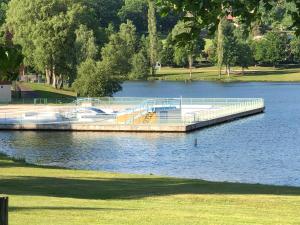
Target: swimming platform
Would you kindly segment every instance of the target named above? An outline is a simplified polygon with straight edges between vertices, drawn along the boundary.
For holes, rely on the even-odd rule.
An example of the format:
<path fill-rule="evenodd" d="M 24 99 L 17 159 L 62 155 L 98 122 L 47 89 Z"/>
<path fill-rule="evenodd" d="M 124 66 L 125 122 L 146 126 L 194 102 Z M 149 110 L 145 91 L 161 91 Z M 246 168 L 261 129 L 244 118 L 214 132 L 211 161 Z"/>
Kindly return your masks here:
<path fill-rule="evenodd" d="M 203 128 L 262 113 L 265 111 L 265 107 L 264 100 L 260 98 L 129 98 L 119 98 L 79 98 L 69 103 L 62 103 L 59 101 L 52 103 L 44 99 L 34 99 L 31 104 L 9 104 L 0 106 L 0 130 L 44 131 L 72 131 L 113 132 L 189 132 Z"/>

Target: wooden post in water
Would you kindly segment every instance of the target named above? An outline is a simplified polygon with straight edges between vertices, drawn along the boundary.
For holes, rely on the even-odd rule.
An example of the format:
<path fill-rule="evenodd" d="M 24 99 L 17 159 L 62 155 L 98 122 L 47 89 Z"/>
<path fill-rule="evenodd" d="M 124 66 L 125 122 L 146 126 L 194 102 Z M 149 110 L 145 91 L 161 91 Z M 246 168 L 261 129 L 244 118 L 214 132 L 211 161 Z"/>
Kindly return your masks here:
<path fill-rule="evenodd" d="M 8 225 L 8 197 L 0 197 L 0 225 Z"/>

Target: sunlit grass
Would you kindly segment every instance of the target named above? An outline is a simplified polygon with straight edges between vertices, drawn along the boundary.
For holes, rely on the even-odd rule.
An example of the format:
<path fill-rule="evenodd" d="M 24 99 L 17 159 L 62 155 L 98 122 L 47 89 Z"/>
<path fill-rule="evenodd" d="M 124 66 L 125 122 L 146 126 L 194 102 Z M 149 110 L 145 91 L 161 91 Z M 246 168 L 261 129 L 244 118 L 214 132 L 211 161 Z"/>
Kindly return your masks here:
<path fill-rule="evenodd" d="M 20 84 L 30 89 L 35 92 L 39 97 L 40 98 L 61 98 L 72 97 L 76 97 L 76 93 L 70 89 L 65 89 L 67 88 L 61 89 L 56 89 L 51 86 L 45 84 L 33 83 L 24 83 Z"/>
<path fill-rule="evenodd" d="M 219 79 L 218 71 L 217 67 L 205 67 L 201 68 L 197 68 L 193 69 L 192 80 L 217 81 L 239 81 L 252 82 L 256 81 L 261 82 L 300 82 L 300 68 L 287 69 L 283 69 L 271 67 L 250 67 L 246 70 L 243 76 L 241 72 L 241 68 L 233 67 L 233 72 L 230 77 L 226 76 L 223 70 L 223 75 Z M 182 81 L 189 80 L 190 78 L 189 70 L 185 68 L 174 68 L 164 67 L 158 73 L 155 77 L 150 79 Z"/>
<path fill-rule="evenodd" d="M 10 196 L 10 225 L 22 225 L 26 224 L 35 225 L 58 225 L 138 224 L 168 224 L 172 225 L 191 224 L 212 225 L 261 224 L 267 225 L 282 224 L 288 225 L 293 224 L 300 224 L 300 188 L 240 184 L 226 183 L 217 183 L 198 180 L 180 179 L 149 176 L 128 175 L 102 172 L 82 171 L 43 167 L 27 165 L 23 162 L 15 162 L 4 156 L 0 156 L 0 193 Z"/>

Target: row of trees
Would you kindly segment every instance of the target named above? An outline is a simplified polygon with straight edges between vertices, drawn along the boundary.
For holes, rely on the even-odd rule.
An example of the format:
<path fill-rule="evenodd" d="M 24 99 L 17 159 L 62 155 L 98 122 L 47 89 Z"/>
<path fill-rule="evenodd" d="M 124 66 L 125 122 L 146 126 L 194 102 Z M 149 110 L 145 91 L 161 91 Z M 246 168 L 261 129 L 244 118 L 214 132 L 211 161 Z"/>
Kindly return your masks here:
<path fill-rule="evenodd" d="M 297 11 L 300 5 L 292 0 L 278 1 L 267 1 L 263 0 L 247 1 L 217 1 L 137 0 L 22 0 L 0 0 L 0 23 L 1 27 L 0 58 L 0 71 L 1 79 L 14 79 L 21 62 L 29 68 L 45 75 L 48 84 L 56 88 L 62 88 L 64 84 L 73 87 L 81 96 L 96 96 L 111 95 L 121 88 L 121 82 L 127 79 L 147 79 L 149 74 L 154 75 L 158 60 L 165 66 L 186 66 L 190 68 L 190 74 L 192 78 L 192 70 L 195 61 L 205 58 L 219 66 L 221 76 L 221 69 L 224 65 L 229 76 L 232 66 L 237 65 L 246 68 L 251 64 L 260 63 L 275 65 L 282 62 L 300 61 L 300 40 L 285 32 L 288 27 L 297 24 Z M 209 48 L 206 40 L 213 40 Z"/>
<path fill-rule="evenodd" d="M 157 31 L 173 26 L 174 17 L 170 16 L 160 20 L 156 20 L 158 11 L 154 0 L 143 1 L 139 0 L 115 0 L 111 1 L 101 0 L 10 0 L 1 0 L 1 13 L 0 17 L 2 36 L 10 35 L 15 49 L 20 49 L 24 58 L 23 63 L 34 70 L 45 75 L 47 83 L 56 88 L 62 88 L 64 84 L 74 87 L 78 94 L 91 96 L 110 95 L 121 88 L 120 83 L 126 79 L 145 79 L 149 73 L 154 74 L 158 55 L 157 51 L 158 45 Z M 144 25 L 140 26 L 141 18 L 145 16 L 145 10 L 147 15 L 146 22 L 148 26 L 146 31 Z M 8 55 L 9 51 L 2 51 L 1 57 Z"/>
<path fill-rule="evenodd" d="M 259 64 L 276 66 L 280 63 L 299 63 L 299 39 L 289 27 L 292 27 L 294 23 L 291 13 L 295 11 L 295 3 L 289 1 L 271 2 L 271 6 L 270 11 L 266 10 L 266 5 L 263 1 L 259 1 L 258 6 L 249 5 L 258 11 L 263 17 L 259 21 L 251 19 L 259 17 L 253 12 L 252 18 L 246 22 L 239 16 L 233 17 L 234 13 L 244 13 L 246 12 L 234 10 L 231 6 L 226 8 L 226 4 L 222 5 L 222 10 L 211 8 L 211 16 L 215 18 L 218 25 L 215 33 L 209 33 L 209 29 L 205 25 L 205 18 L 202 18 L 198 24 L 199 17 L 192 15 L 191 11 L 186 12 L 185 22 L 180 22 L 169 35 L 164 43 L 164 47 L 161 53 L 161 60 L 164 65 L 191 66 L 192 59 L 199 61 L 204 58 L 219 66 L 219 73 L 221 77 L 222 67 L 225 66 L 226 73 L 229 77 L 232 66 L 238 66 L 242 67 L 242 73 L 244 73 L 244 69 L 251 65 Z M 203 40 L 201 34 L 205 34 L 206 40 L 213 39 L 213 45 L 206 44 L 205 52 L 203 49 Z M 180 42 L 186 45 L 180 44 L 174 37 L 173 33 L 181 33 L 180 35 L 185 34 Z M 188 4 L 187 7 L 194 4 Z M 192 36 L 193 33 L 198 35 Z M 216 6 L 219 4 L 215 2 Z"/>
<path fill-rule="evenodd" d="M 23 59 L 22 57 L 21 50 L 19 46 L 14 46 L 11 40 L 11 39 L 10 35 L 7 35 L 0 29 L 0 81 L 10 81 L 16 79 L 18 75 L 19 67 Z M 2 0 L 4 1 L 0 1 L 0 27 L 5 21 L 7 6 L 7 0 Z"/>

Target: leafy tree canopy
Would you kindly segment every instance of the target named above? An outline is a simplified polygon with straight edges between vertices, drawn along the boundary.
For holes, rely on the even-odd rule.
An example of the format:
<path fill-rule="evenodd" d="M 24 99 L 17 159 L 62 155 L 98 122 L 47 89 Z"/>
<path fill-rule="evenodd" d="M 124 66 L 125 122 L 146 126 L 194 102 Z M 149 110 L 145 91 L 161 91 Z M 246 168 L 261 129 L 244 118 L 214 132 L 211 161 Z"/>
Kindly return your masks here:
<path fill-rule="evenodd" d="M 157 0 L 159 5 L 163 8 L 163 14 L 167 14 L 171 11 L 175 12 L 180 13 L 190 14 L 191 16 L 185 19 L 196 21 L 194 26 L 192 32 L 196 33 L 200 26 L 206 26 L 212 31 L 216 30 L 219 19 L 227 15 L 233 13 L 235 17 L 239 17 L 242 23 L 249 25 L 254 21 L 262 19 L 263 12 L 269 11 L 277 7 L 283 1 L 279 0 L 275 0 L 271 1 L 265 0 L 254 0 L 250 1 L 240 0 L 227 0 L 223 1 L 217 0 L 208 0 L 210 1 L 202 0 Z M 295 0 L 285 0 L 289 4 L 293 4 L 294 7 L 287 8 L 286 13 L 290 15 L 292 20 L 292 25 L 297 29 L 297 33 L 300 33 L 300 14 L 298 13 L 300 8 L 300 2 Z"/>

